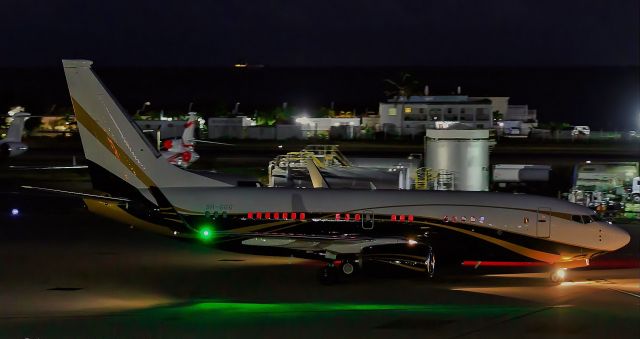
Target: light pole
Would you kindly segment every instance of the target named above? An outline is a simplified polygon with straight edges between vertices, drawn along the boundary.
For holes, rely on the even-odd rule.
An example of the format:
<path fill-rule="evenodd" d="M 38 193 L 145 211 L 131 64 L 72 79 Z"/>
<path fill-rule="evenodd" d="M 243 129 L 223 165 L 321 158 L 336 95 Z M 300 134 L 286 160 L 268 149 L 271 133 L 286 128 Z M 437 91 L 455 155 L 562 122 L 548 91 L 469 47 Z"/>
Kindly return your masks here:
<path fill-rule="evenodd" d="M 140 113 L 145 111 L 146 107 L 151 105 L 152 104 L 148 101 L 146 102 L 144 102 L 141 108 L 136 111 L 136 115 L 138 115 Z"/>

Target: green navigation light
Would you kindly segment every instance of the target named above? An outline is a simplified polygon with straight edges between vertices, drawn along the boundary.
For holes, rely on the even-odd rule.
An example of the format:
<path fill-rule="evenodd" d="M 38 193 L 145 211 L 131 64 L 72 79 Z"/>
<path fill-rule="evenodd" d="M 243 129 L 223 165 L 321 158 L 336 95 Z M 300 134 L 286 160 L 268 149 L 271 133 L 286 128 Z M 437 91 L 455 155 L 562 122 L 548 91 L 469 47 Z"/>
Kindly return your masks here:
<path fill-rule="evenodd" d="M 214 235 L 214 230 L 210 227 L 201 227 L 199 231 L 199 238 L 204 241 L 210 241 L 213 239 Z"/>

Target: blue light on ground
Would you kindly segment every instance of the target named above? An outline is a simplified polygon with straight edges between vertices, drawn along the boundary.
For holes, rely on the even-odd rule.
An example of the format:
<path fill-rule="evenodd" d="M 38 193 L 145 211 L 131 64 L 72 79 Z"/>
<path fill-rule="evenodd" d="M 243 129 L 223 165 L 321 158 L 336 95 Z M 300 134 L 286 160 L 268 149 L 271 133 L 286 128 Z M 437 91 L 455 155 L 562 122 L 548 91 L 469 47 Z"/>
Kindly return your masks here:
<path fill-rule="evenodd" d="M 15 208 L 14 207 L 11 211 L 11 215 L 14 216 L 18 216 L 20 213 L 19 209 Z"/>

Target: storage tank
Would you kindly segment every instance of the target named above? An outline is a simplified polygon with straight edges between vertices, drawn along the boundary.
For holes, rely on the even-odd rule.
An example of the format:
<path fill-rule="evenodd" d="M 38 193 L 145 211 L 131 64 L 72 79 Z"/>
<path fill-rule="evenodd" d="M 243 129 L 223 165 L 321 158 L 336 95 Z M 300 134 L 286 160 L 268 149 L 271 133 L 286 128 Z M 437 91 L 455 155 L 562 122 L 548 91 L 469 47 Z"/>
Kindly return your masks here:
<path fill-rule="evenodd" d="M 453 173 L 453 190 L 468 191 L 488 191 L 489 185 L 489 130 L 471 129 L 427 129 L 425 139 L 425 166 L 435 171 L 449 172 Z"/>

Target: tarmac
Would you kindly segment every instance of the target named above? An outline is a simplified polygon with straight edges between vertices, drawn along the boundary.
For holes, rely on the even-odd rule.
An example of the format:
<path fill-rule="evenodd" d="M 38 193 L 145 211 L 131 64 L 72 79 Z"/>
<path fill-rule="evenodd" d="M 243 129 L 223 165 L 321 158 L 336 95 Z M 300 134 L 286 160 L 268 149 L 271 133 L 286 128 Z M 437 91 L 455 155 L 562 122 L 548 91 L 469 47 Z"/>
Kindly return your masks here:
<path fill-rule="evenodd" d="M 629 268 L 605 269 L 607 261 L 617 267 L 638 259 L 640 225 L 625 225 L 632 230 L 632 243 L 596 266 L 601 269 L 572 271 L 567 282 L 559 285 L 549 282 L 547 273 L 471 274 L 449 275 L 433 281 L 419 275 L 366 275 L 331 286 L 321 285 L 315 278 L 321 263 L 297 258 L 262 256 L 225 252 L 202 244 L 181 242 L 147 233 L 89 214 L 77 199 L 5 192 L 0 195 L 3 216 L 0 222 L 0 338 L 137 338 L 258 337 L 359 338 L 392 337 L 483 338 L 489 337 L 554 338 L 600 338 L 614 334 L 616 338 L 640 338 L 640 270 L 637 265 Z M 19 216 L 8 216 L 13 207 L 20 210 Z"/>

